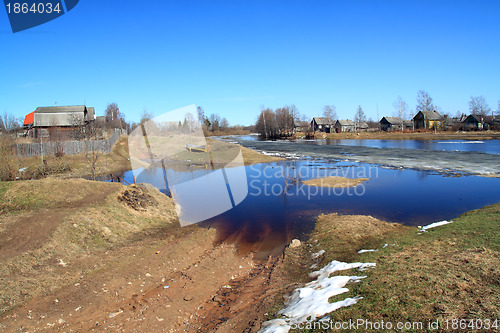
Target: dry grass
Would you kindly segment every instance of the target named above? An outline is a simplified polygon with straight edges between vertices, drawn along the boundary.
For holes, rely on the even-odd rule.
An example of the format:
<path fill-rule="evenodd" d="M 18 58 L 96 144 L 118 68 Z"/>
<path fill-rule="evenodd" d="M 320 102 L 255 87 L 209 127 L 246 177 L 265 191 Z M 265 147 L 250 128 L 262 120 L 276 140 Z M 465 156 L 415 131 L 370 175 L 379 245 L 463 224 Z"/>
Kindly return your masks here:
<path fill-rule="evenodd" d="M 91 166 L 91 162 L 84 153 L 75 155 L 65 155 L 61 157 L 49 156 L 45 156 L 46 165 L 42 165 L 41 157 L 29 157 L 20 159 L 20 167 L 28 167 L 24 175 L 21 175 L 23 179 L 40 178 L 49 175 L 54 175 L 61 178 L 76 177 L 90 177 L 92 173 Z M 114 145 L 110 154 L 102 154 L 98 157 L 95 171 L 96 175 L 106 175 L 112 173 L 116 173 L 131 169 L 128 153 L 128 137 L 122 136 Z M 42 170 L 47 167 L 49 171 L 42 173 L 36 170 Z"/>
<path fill-rule="evenodd" d="M 17 157 L 13 148 L 14 140 L 9 136 L 4 135 L 0 135 L 0 180 L 14 180 L 18 176 L 19 162 Z"/>
<path fill-rule="evenodd" d="M 66 285 L 73 283 L 82 276 L 101 268 L 102 263 L 97 260 L 100 252 L 125 245 L 150 233 L 155 234 L 156 230 L 168 228 L 179 229 L 173 201 L 152 187 L 125 186 L 114 183 L 104 183 L 73 179 L 67 180 L 45 179 L 43 180 L 0 183 L 0 196 L 2 200 L 7 199 L 10 210 L 3 212 L 0 228 L 2 238 L 0 274 L 0 312 L 6 311 L 30 298 L 42 295 Z M 136 209 L 120 199 L 129 191 L 139 193 L 132 199 L 143 209 Z M 8 240 L 23 237 L 27 239 L 25 248 L 17 248 L 15 243 Z M 51 220 L 51 229 L 47 230 L 36 227 Z M 23 210 L 12 213 L 12 207 Z"/>
<path fill-rule="evenodd" d="M 332 176 L 325 178 L 320 178 L 303 181 L 303 184 L 310 186 L 341 188 L 354 187 L 370 179 L 367 178 L 360 178 L 352 179 L 344 177 Z"/>
<path fill-rule="evenodd" d="M 359 319 L 390 322 L 423 322 L 425 326 L 429 320 L 438 320 L 442 329 L 445 320 L 462 319 L 500 319 L 500 296 L 498 292 L 500 285 L 500 204 L 463 214 L 451 224 L 436 228 L 419 235 L 416 228 L 383 222 L 368 216 L 341 216 L 334 214 L 319 216 L 315 229 L 306 245 L 302 247 L 299 254 L 294 254 L 295 262 L 288 275 L 294 277 L 293 281 L 307 281 L 305 274 L 311 270 L 307 268 L 313 261 L 310 254 L 323 249 L 327 252 L 318 262 L 318 268 L 332 260 L 374 262 L 378 265 L 365 274 L 369 276 L 360 283 L 347 285 L 351 291 L 330 299 L 334 301 L 359 295 L 364 298 L 355 305 L 337 310 L 330 315 L 332 322 L 342 322 Z M 378 249 L 378 252 L 356 253 L 361 249 Z M 306 271 L 301 275 L 297 273 L 297 265 Z"/>

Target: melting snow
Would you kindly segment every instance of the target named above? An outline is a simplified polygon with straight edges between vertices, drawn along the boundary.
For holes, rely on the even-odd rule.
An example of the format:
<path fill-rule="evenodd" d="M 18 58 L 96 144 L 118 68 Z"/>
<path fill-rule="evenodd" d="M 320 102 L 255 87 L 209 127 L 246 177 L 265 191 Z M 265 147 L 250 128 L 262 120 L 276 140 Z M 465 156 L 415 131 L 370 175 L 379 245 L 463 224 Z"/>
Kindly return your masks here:
<path fill-rule="evenodd" d="M 420 229 L 422 231 L 420 232 L 425 232 L 429 229 L 444 225 L 454 222 L 452 221 L 446 221 L 446 220 L 444 221 L 436 222 L 425 226 Z"/>
<path fill-rule="evenodd" d="M 377 249 L 361 249 L 363 250 L 359 250 L 358 253 L 359 254 L 367 252 L 376 252 L 379 250 Z"/>
<path fill-rule="evenodd" d="M 285 306 L 278 314 L 284 315 L 287 318 L 274 319 L 263 323 L 260 333 L 284 332 L 285 333 L 290 330 L 292 325 L 307 321 L 308 319 L 312 321 L 324 315 L 340 308 L 352 305 L 363 297 L 358 296 L 331 303 L 327 300 L 331 297 L 348 291 L 345 285 L 350 282 L 358 282 L 366 276 L 337 276 L 329 277 L 329 275 L 337 271 L 357 268 L 361 271 L 377 265 L 374 263 L 346 263 L 337 261 L 333 261 L 318 271 L 313 272 L 308 275 L 312 278 L 317 278 L 316 280 L 309 283 L 304 286 L 293 291 Z"/>
<path fill-rule="evenodd" d="M 320 251 L 311 255 L 312 259 L 315 259 L 319 257 L 325 253 L 325 250 L 320 250 Z"/>

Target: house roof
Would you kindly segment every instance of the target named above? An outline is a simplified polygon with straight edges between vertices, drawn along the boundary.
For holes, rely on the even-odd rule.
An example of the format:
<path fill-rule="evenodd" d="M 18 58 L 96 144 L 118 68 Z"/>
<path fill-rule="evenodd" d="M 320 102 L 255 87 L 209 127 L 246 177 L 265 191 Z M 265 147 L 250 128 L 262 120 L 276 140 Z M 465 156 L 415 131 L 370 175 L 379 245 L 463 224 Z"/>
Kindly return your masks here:
<path fill-rule="evenodd" d="M 329 118 L 325 117 L 313 117 L 313 121 L 317 123 L 315 124 L 322 125 L 331 125 L 332 123 L 332 122 Z"/>
<path fill-rule="evenodd" d="M 295 121 L 295 126 L 298 127 L 308 127 L 310 124 L 306 121 L 297 121 L 296 123 Z"/>
<path fill-rule="evenodd" d="M 58 113 L 79 112 L 84 112 L 87 106 L 81 105 L 77 106 L 59 106 L 43 107 L 39 107 L 34 111 L 37 113 Z"/>
<path fill-rule="evenodd" d="M 34 115 L 35 111 L 34 111 L 30 113 L 25 116 L 23 125 L 28 126 L 26 125 L 30 125 L 34 123 Z"/>
<path fill-rule="evenodd" d="M 426 120 L 442 120 L 443 118 L 438 112 L 434 111 L 419 111 L 415 116 L 413 119 L 414 119 L 420 114 L 422 114 Z"/>
<path fill-rule="evenodd" d="M 481 121 L 482 123 L 481 116 L 473 114 L 472 114 L 465 118 L 464 122 L 471 122 L 471 119 L 473 123 L 474 122 L 481 123 Z"/>
<path fill-rule="evenodd" d="M 403 122 L 402 118 L 398 117 L 383 117 L 380 121 L 380 123 L 384 123 L 383 122 L 385 118 L 386 123 L 392 124 L 395 125 L 401 125 Z"/>
<path fill-rule="evenodd" d="M 339 120 L 336 122 L 340 124 L 338 125 L 345 126 L 354 126 L 354 122 L 350 120 L 346 119 L 348 120 Z"/>
<path fill-rule="evenodd" d="M 362 128 L 367 128 L 369 127 L 367 123 L 368 122 L 361 122 L 359 123 L 358 123 L 357 127 L 361 129 Z"/>

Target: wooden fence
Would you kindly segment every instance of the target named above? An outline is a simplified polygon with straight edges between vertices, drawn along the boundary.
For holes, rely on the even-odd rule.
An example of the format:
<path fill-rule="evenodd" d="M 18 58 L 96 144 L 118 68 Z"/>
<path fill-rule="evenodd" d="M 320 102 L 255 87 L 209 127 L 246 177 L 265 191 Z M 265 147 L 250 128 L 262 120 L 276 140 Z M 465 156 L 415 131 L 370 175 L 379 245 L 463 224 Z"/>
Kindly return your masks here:
<path fill-rule="evenodd" d="M 70 141 L 51 142 L 51 141 L 39 143 L 24 143 L 16 144 L 16 153 L 20 156 L 28 157 L 35 156 L 39 156 L 43 151 L 43 155 L 55 155 L 59 153 L 66 155 L 70 155 L 93 151 L 97 151 L 103 153 L 110 153 L 113 146 L 116 142 L 121 134 L 121 130 L 115 130 L 112 136 L 106 140 L 92 140 Z"/>

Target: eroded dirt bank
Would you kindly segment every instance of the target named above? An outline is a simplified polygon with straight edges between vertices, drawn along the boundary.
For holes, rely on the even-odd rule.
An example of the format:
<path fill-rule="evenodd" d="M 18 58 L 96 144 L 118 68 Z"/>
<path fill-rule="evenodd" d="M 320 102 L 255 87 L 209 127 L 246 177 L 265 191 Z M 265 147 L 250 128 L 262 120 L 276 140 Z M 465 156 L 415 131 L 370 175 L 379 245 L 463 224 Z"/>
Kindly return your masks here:
<path fill-rule="evenodd" d="M 282 291 L 278 284 L 273 284 L 275 268 L 282 264 L 282 256 L 271 256 L 264 260 L 255 258 L 253 253 L 242 254 L 234 244 L 216 243 L 217 230 L 196 226 L 179 228 L 171 200 L 150 186 L 132 186 L 76 180 L 66 181 L 47 179 L 42 181 L 10 183 L 5 193 L 0 233 L 0 259 L 2 266 L 0 277 L 1 299 L 0 329 L 7 332 L 22 331 L 111 331 L 224 332 L 254 332 L 258 330 L 269 305 Z M 48 189 L 67 195 L 54 195 L 49 201 L 46 194 Z M 24 191 L 27 187 L 36 192 Z"/>

